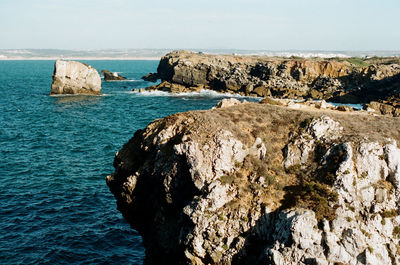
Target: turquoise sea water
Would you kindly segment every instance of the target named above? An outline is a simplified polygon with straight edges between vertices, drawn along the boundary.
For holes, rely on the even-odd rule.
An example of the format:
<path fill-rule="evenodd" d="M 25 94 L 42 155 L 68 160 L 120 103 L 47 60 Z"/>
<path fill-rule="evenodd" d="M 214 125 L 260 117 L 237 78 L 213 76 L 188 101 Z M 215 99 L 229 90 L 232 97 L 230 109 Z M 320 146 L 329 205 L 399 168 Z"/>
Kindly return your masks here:
<path fill-rule="evenodd" d="M 99 70 L 104 69 L 120 72 L 130 80 L 123 82 L 102 82 L 104 96 L 49 96 L 54 61 L 0 61 L 0 249 L 0 263 L 15 264 L 141 264 L 144 257 L 144 251 L 139 234 L 130 228 L 116 209 L 116 203 L 105 182 L 105 176 L 113 171 L 112 163 L 114 155 L 133 134 L 136 130 L 144 127 L 153 120 L 173 113 L 198 109 L 208 109 L 217 103 L 223 96 L 210 93 L 192 94 L 173 96 L 160 93 L 143 94 L 132 92 L 131 89 L 145 87 L 151 84 L 139 79 L 145 74 L 156 71 L 158 61 L 84 61 Z"/>

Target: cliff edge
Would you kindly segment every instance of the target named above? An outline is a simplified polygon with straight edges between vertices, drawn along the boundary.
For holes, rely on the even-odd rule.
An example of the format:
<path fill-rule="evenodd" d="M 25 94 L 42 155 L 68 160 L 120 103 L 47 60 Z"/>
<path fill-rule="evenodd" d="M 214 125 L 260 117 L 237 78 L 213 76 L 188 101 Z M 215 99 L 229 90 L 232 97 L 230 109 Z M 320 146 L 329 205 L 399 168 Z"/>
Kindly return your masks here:
<path fill-rule="evenodd" d="M 116 155 L 114 162 L 115 172 L 107 178 L 107 184 L 117 200 L 118 208 L 134 229 L 141 233 L 146 250 L 146 264 L 400 264 L 400 150 L 398 144 L 400 140 L 400 119 L 383 116 L 377 117 L 363 113 L 343 113 L 331 110 L 295 109 L 267 104 L 247 103 L 204 111 L 195 111 L 176 114 L 154 121 L 144 129 L 137 131 Z"/>

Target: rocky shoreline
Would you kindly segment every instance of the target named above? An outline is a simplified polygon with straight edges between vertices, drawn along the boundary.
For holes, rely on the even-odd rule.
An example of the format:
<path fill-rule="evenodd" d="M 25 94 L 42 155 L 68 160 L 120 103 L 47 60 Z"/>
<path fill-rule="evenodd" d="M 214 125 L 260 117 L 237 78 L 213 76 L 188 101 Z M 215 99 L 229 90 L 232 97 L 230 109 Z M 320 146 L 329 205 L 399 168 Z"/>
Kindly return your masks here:
<path fill-rule="evenodd" d="M 217 55 L 202 54 L 186 51 L 174 51 L 161 58 L 157 71 L 144 77 L 145 80 L 152 81 L 161 80 L 160 84 L 148 87 L 147 90 L 159 90 L 173 93 L 188 92 L 197 92 L 203 89 L 211 89 L 219 92 L 261 97 L 270 96 L 277 98 L 304 99 L 322 99 L 333 102 L 350 103 L 372 103 L 368 106 L 383 114 L 391 114 L 395 116 L 400 116 L 400 60 L 396 58 L 382 58 L 360 59 L 350 58 L 346 60 L 342 58 L 322 59 L 287 58 L 251 56 Z"/>
<path fill-rule="evenodd" d="M 118 208 L 134 229 L 141 233 L 146 250 L 146 264 L 400 264 L 400 147 L 400 118 L 371 115 L 367 112 L 342 112 L 326 106 L 310 106 L 296 107 L 281 100 L 266 99 L 261 103 L 240 103 L 235 100 L 226 100 L 211 110 L 175 114 L 153 122 L 144 129 L 137 131 L 116 155 L 114 162 L 115 172 L 107 178 L 107 184 L 117 200 Z"/>
<path fill-rule="evenodd" d="M 399 80 L 400 66 L 391 59 L 373 59 L 378 64 L 362 65 L 350 61 L 205 55 L 176 50 L 161 59 L 157 72 L 149 74 L 143 78 L 151 82 L 161 78 L 161 83 L 147 89 L 174 93 L 199 91 L 205 89 L 265 98 L 259 103 L 240 102 L 235 99 L 224 99 L 211 110 L 179 113 L 154 121 L 144 129 L 137 131 L 116 155 L 114 161 L 115 172 L 106 179 L 110 190 L 116 197 L 118 209 L 133 228 L 141 233 L 146 251 L 145 264 L 294 264 L 400 264 L 400 125 L 399 116 Z M 366 103 L 365 110 L 355 111 L 349 106 L 328 104 L 325 100 L 352 103 Z M 292 99 L 306 99 L 300 103 Z"/>

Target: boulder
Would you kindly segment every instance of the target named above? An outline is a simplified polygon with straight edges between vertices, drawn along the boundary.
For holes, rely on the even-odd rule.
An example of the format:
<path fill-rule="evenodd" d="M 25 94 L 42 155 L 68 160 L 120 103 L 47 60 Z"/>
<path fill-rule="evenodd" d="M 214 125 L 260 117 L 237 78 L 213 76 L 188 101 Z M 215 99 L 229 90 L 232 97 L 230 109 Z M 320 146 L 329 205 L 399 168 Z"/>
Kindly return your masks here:
<path fill-rule="evenodd" d="M 145 81 L 154 82 L 158 82 L 156 81 L 160 78 L 159 77 L 157 73 L 150 73 L 146 75 L 141 78 Z"/>
<path fill-rule="evenodd" d="M 115 72 L 111 72 L 107 70 L 101 70 L 102 75 L 103 74 L 105 82 L 106 81 L 119 81 L 126 80 L 126 78 L 122 76 Z"/>
<path fill-rule="evenodd" d="M 92 94 L 97 95 L 101 94 L 101 79 L 96 69 L 86 64 L 75 61 L 56 60 L 54 68 L 53 79 L 51 90 L 51 94 Z"/>
<path fill-rule="evenodd" d="M 333 109 L 335 108 L 334 105 L 331 104 L 326 102 L 325 100 L 323 100 L 315 102 L 315 107 L 319 109 Z"/>
<path fill-rule="evenodd" d="M 349 106 L 344 105 L 340 105 L 336 107 L 336 110 L 340 111 L 347 112 L 353 111 L 353 108 Z"/>
<path fill-rule="evenodd" d="M 277 105 L 283 105 L 283 104 L 280 100 L 274 99 L 270 97 L 267 97 L 263 98 L 260 102 L 260 104 L 264 104 Z"/>
<path fill-rule="evenodd" d="M 234 98 L 230 98 L 228 99 L 223 99 L 219 102 L 217 103 L 215 107 L 213 107 L 213 109 L 220 108 L 224 108 L 233 106 L 238 105 L 243 103 L 238 100 Z M 244 100 L 243 104 L 245 102 Z"/>

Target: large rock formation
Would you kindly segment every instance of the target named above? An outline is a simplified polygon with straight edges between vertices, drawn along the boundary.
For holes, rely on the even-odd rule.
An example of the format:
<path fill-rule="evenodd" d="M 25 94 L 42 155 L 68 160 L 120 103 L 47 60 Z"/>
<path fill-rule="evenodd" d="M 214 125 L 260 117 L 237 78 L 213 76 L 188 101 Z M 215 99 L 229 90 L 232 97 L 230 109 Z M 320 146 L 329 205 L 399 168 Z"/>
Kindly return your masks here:
<path fill-rule="evenodd" d="M 101 94 L 101 79 L 96 69 L 86 64 L 74 61 L 57 60 L 54 67 L 53 80 L 51 88 L 51 94 L 92 94 L 96 95 Z"/>
<path fill-rule="evenodd" d="M 150 89 L 178 92 L 198 91 L 202 89 L 210 89 L 223 92 L 238 93 L 243 95 L 264 97 L 270 95 L 281 98 L 309 98 L 331 100 L 346 103 L 360 103 L 378 99 L 385 95 L 391 94 L 394 86 L 400 91 L 400 82 L 393 77 L 400 73 L 400 66 L 395 58 L 371 59 L 366 60 L 356 59 L 296 59 L 271 57 L 253 56 L 213 55 L 195 53 L 186 51 L 174 51 L 162 57 L 157 70 L 157 77 L 161 79 L 162 83 L 148 88 Z"/>
<path fill-rule="evenodd" d="M 397 144 L 400 140 L 400 118 L 382 116 L 378 117 L 359 112 L 344 113 L 332 110 L 302 109 L 297 110 L 277 105 L 249 103 L 225 102 L 213 110 L 182 113 L 154 121 L 143 130 L 137 131 L 132 139 L 116 154 L 114 162 L 115 172 L 107 178 L 107 183 L 117 200 L 118 208 L 133 227 L 141 233 L 146 250 L 146 264 L 400 264 L 400 148 Z"/>
<path fill-rule="evenodd" d="M 107 70 L 101 70 L 101 74 L 102 73 L 104 77 L 104 81 L 121 81 L 126 80 L 126 78 L 122 76 L 115 72 L 111 72 Z"/>

